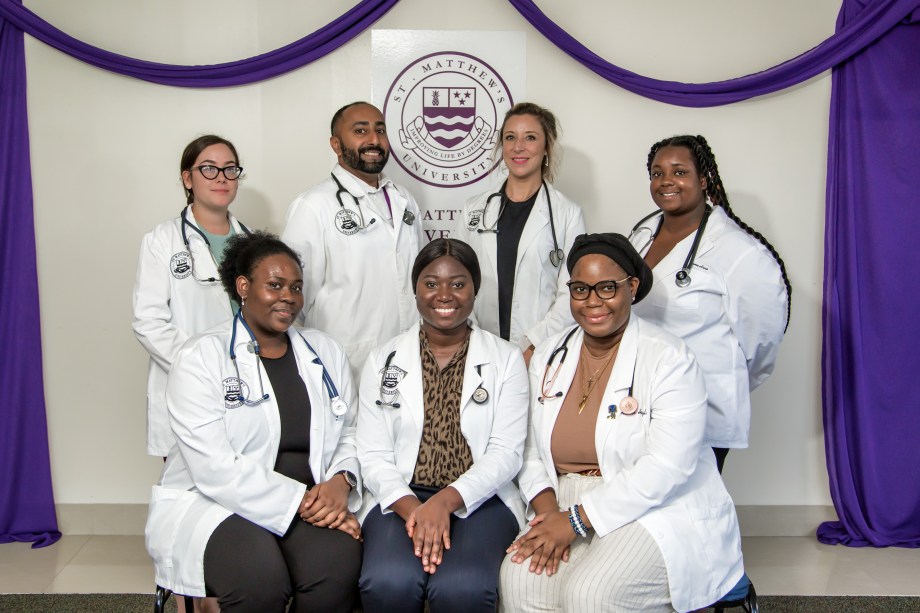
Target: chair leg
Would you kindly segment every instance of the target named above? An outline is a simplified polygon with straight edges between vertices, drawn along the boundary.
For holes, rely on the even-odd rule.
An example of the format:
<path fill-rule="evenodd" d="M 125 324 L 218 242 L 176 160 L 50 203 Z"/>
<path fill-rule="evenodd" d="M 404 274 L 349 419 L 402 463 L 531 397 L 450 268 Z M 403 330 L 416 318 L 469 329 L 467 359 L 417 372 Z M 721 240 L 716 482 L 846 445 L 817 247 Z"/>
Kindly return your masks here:
<path fill-rule="evenodd" d="M 165 604 L 172 592 L 167 589 L 157 585 L 155 593 L 155 598 L 154 613 L 164 613 L 165 609 Z"/>
<path fill-rule="evenodd" d="M 194 601 L 193 597 L 189 596 L 184 596 L 185 609 L 187 613 L 194 613 Z"/>
<path fill-rule="evenodd" d="M 743 608 L 748 613 L 759 613 L 759 607 L 757 602 L 757 598 L 753 583 L 749 587 L 748 593 L 745 598 Z"/>

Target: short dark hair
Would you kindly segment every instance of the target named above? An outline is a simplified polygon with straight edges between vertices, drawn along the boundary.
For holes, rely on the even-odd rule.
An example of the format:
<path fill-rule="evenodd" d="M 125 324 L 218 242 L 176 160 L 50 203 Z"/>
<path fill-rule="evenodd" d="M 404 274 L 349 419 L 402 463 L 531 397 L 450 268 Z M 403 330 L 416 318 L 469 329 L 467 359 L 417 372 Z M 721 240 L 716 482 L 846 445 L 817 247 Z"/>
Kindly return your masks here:
<path fill-rule="evenodd" d="M 336 136 L 336 126 L 341 120 L 345 112 L 350 108 L 359 105 L 374 106 L 366 101 L 356 101 L 345 105 L 335 112 L 330 123 L 330 132 L 332 136 Z"/>
<path fill-rule="evenodd" d="M 187 171 L 191 172 L 193 165 L 203 150 L 213 145 L 220 144 L 226 145 L 230 150 L 237 164 L 239 164 L 240 160 L 235 146 L 228 140 L 216 135 L 210 134 L 198 137 L 189 143 L 185 148 L 180 159 L 180 173 Z M 191 189 L 185 187 L 185 184 L 183 180 L 183 186 L 187 200 L 187 204 L 192 204 L 194 200 L 194 195 Z"/>
<path fill-rule="evenodd" d="M 481 271 L 477 255 L 470 245 L 458 239 L 444 238 L 439 238 L 433 240 L 420 250 L 415 260 L 412 270 L 411 277 L 414 291 L 417 286 L 418 280 L 423 269 L 440 257 L 449 256 L 455 259 L 466 268 L 472 278 L 475 294 L 477 294 L 481 285 Z"/>
<path fill-rule="evenodd" d="M 257 230 L 248 234 L 244 233 L 232 236 L 227 242 L 219 269 L 220 279 L 225 290 L 230 297 L 240 303 L 241 299 L 236 288 L 236 281 L 239 276 L 244 276 L 251 279 L 253 271 L 260 262 L 267 257 L 280 254 L 288 255 L 302 270 L 303 266 L 298 255 L 276 235 L 266 231 Z"/>

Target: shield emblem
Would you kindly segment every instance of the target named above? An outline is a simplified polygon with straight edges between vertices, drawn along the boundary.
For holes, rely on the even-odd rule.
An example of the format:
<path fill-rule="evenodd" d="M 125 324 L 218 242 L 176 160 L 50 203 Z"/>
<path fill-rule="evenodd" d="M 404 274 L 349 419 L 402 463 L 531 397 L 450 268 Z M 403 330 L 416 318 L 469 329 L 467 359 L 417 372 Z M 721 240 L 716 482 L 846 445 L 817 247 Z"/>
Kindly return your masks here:
<path fill-rule="evenodd" d="M 448 88 L 424 87 L 423 117 L 426 129 L 435 141 L 447 148 L 453 148 L 467 137 L 471 130 L 475 119 L 476 99 L 476 87 L 458 88 Z"/>

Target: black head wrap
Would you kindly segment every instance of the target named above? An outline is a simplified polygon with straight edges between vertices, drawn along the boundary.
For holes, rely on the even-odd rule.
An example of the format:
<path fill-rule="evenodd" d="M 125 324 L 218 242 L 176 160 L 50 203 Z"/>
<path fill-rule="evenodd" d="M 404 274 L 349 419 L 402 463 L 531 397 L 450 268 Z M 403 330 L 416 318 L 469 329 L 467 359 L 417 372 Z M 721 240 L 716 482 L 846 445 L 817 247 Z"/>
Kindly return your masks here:
<path fill-rule="evenodd" d="M 638 279 L 639 283 L 634 303 L 640 302 L 648 293 L 652 287 L 653 277 L 652 271 L 626 237 L 620 234 L 612 233 L 603 233 L 599 234 L 584 234 L 577 236 L 567 258 L 567 268 L 570 274 L 575 264 L 581 257 L 591 254 L 601 254 L 607 256 L 615 262 L 629 275 Z"/>

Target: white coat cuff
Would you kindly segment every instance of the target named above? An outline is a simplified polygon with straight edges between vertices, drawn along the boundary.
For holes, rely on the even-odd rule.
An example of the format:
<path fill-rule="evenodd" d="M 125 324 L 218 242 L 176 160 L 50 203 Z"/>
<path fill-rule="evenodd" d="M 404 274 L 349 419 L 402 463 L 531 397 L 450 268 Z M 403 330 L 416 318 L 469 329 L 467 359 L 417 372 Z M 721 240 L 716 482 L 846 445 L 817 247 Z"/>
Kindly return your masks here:
<path fill-rule="evenodd" d="M 285 516 L 287 519 L 287 523 L 281 528 L 280 532 L 276 530 L 279 535 L 284 535 L 290 526 L 291 522 L 295 517 L 299 520 L 299 508 L 302 502 L 307 489 L 306 485 L 301 484 L 296 490 L 297 494 L 293 500 L 288 512 Z"/>
<path fill-rule="evenodd" d="M 390 506 L 403 497 L 408 496 L 415 496 L 414 492 L 407 486 L 399 486 L 391 493 L 385 497 L 380 499 L 379 502 L 380 509 L 382 514 L 385 515 L 393 512 L 390 508 Z"/>

